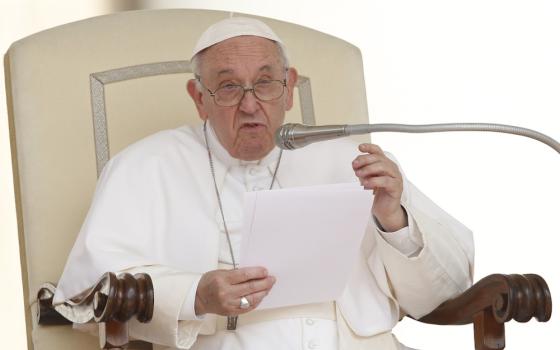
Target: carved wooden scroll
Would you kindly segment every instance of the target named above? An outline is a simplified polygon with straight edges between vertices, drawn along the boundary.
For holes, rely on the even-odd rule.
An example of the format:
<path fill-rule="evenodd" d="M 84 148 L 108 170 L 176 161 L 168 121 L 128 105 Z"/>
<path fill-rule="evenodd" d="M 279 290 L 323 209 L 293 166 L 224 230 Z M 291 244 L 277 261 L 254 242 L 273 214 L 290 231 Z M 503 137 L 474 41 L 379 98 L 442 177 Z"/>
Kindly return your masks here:
<path fill-rule="evenodd" d="M 105 273 L 95 285 L 69 301 L 53 306 L 52 302 L 56 287 L 49 283 L 44 284 L 38 292 L 39 311 L 38 320 L 39 325 L 47 325 L 94 322 L 99 323 L 99 330 L 100 344 L 103 349 L 125 349 L 128 345 L 128 330 L 126 322 L 134 316 L 141 322 L 146 323 L 152 319 L 154 300 L 154 292 L 151 278 L 144 273 L 133 275 L 126 273 L 117 275 L 113 273 Z"/>
<path fill-rule="evenodd" d="M 532 317 L 544 323 L 550 319 L 552 311 L 552 302 L 549 288 L 544 279 L 538 275 L 533 274 L 517 275 L 519 274 L 509 275 L 494 274 L 483 278 L 462 294 L 457 297 L 442 304 L 432 312 L 417 321 L 425 323 L 443 325 L 458 325 L 474 323 L 475 350 L 500 350 L 505 348 L 505 334 L 504 323 L 513 319 L 519 322 L 528 322 Z"/>

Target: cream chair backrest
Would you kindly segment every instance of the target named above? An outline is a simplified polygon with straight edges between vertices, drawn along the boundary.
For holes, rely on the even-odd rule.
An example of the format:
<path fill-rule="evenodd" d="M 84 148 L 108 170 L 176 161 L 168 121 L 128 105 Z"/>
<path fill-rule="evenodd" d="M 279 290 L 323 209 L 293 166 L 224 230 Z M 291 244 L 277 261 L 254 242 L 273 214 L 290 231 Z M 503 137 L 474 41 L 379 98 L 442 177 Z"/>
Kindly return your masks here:
<path fill-rule="evenodd" d="M 188 57 L 197 38 L 208 25 L 231 15 L 225 12 L 197 10 L 151 10 L 118 13 L 89 19 L 47 30 L 15 42 L 5 55 L 5 65 L 16 192 L 20 243 L 30 349 L 46 349 L 97 348 L 97 340 L 64 327 L 37 327 L 34 302 L 36 290 L 46 281 L 57 282 L 88 208 L 99 172 L 108 158 L 131 143 L 156 131 L 198 121 L 196 111 L 184 87 L 190 77 Z M 300 79 L 295 108 L 288 114 L 287 120 L 319 124 L 368 122 L 361 53 L 357 48 L 339 39 L 301 26 L 269 19 L 261 18 L 273 28 L 286 44 L 292 65 L 298 68 Z"/>

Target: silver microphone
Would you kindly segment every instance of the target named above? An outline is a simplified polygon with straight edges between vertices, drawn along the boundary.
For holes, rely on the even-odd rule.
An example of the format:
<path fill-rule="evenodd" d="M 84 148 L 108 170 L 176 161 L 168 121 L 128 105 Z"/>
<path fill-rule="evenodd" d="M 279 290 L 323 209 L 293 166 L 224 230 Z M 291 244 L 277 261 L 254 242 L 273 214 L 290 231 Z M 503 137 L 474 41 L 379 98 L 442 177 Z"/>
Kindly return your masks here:
<path fill-rule="evenodd" d="M 335 125 L 313 126 L 301 124 L 289 123 L 280 127 L 276 132 L 276 138 L 275 136 L 276 145 L 282 149 L 292 150 L 303 147 L 311 143 L 321 141 L 347 136 L 349 135 L 346 131 L 347 125 Z"/>
<path fill-rule="evenodd" d="M 366 134 L 374 132 L 393 132 L 416 133 L 446 132 L 453 131 L 474 131 L 507 133 L 531 138 L 541 142 L 549 146 L 560 153 L 560 143 L 549 136 L 530 129 L 515 126 L 500 124 L 478 123 L 459 123 L 437 124 L 417 125 L 395 124 L 367 124 L 345 125 L 335 125 L 315 126 L 300 124 L 289 123 L 283 125 L 276 131 L 275 140 L 277 146 L 282 149 L 292 150 L 303 147 L 311 143 L 322 141 L 353 135 Z"/>

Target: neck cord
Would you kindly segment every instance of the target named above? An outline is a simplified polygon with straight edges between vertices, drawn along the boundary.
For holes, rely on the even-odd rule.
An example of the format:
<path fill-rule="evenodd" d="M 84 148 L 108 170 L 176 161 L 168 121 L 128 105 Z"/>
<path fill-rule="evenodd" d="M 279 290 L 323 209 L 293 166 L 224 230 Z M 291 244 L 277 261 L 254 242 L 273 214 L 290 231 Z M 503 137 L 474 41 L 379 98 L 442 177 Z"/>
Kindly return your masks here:
<path fill-rule="evenodd" d="M 218 189 L 213 160 L 211 152 L 208 141 L 207 132 L 207 121 L 205 121 L 203 128 L 206 147 L 208 155 L 209 164 L 214 184 L 215 191 L 222 219 L 224 226 L 224 230 L 226 234 L 229 249 L 233 265 L 233 269 L 237 269 L 237 265 L 235 259 L 230 236 L 227 226 L 220 194 Z M 281 160 L 283 150 L 280 150 L 279 156 L 276 165 L 269 188 L 269 190 L 272 189 L 275 181 Z M 230 330 L 235 330 L 237 322 L 237 316 L 228 316 L 227 329 Z"/>

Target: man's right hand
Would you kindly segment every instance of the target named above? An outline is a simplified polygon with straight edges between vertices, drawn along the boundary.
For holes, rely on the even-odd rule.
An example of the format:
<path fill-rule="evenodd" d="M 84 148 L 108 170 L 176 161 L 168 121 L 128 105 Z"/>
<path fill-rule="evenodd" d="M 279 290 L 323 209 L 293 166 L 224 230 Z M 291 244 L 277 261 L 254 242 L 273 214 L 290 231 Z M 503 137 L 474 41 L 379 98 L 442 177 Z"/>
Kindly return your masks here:
<path fill-rule="evenodd" d="M 269 292 L 275 282 L 275 277 L 269 276 L 267 270 L 262 267 L 245 267 L 234 270 L 216 270 L 210 271 L 202 275 L 196 292 L 195 309 L 196 316 L 198 316 L 208 313 L 212 313 L 225 316 L 234 316 L 251 311 L 258 306 L 263 299 Z M 250 308 L 240 309 L 240 301 L 242 297 L 246 297 L 250 304 Z"/>

